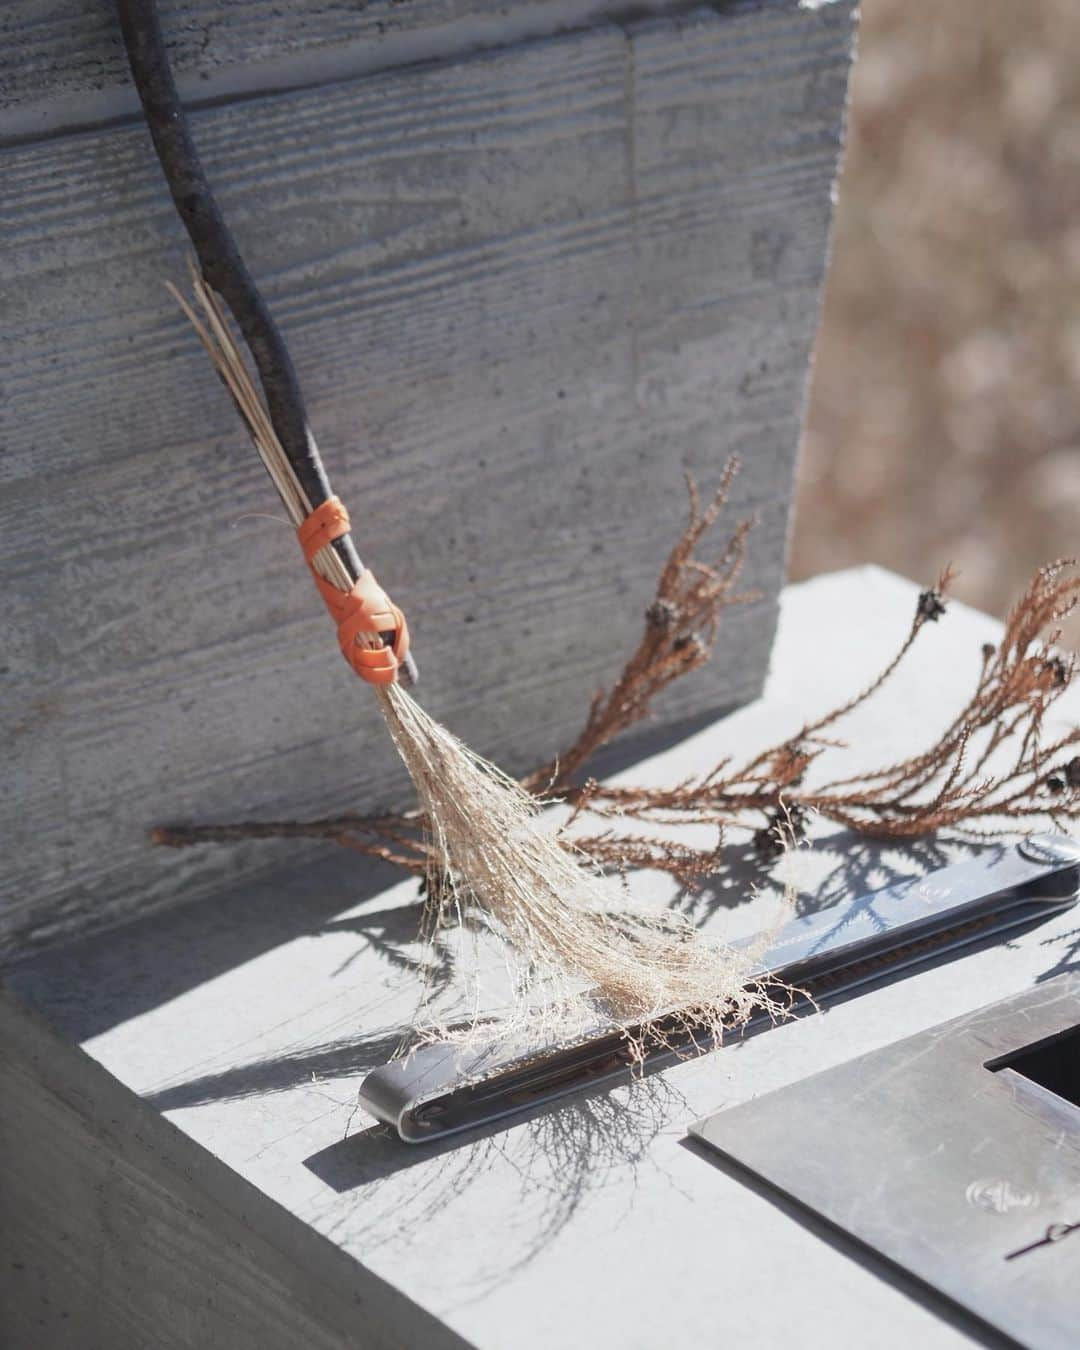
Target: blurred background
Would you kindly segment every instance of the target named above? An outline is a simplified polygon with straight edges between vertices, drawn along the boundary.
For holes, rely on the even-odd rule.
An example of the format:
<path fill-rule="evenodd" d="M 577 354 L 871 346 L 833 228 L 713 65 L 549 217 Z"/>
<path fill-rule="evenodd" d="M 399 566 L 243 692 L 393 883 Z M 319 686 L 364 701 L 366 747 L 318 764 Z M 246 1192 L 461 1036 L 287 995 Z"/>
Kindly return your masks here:
<path fill-rule="evenodd" d="M 1080 2 L 1058 0 L 863 0 L 846 154 L 802 457 L 791 572 L 794 579 L 864 561 L 876 561 L 921 582 L 931 582 L 949 560 L 960 571 L 953 593 L 981 608 L 1001 616 L 1037 566 L 1080 549 Z M 1066 641 L 1080 647 L 1080 622 L 1072 622 Z"/>

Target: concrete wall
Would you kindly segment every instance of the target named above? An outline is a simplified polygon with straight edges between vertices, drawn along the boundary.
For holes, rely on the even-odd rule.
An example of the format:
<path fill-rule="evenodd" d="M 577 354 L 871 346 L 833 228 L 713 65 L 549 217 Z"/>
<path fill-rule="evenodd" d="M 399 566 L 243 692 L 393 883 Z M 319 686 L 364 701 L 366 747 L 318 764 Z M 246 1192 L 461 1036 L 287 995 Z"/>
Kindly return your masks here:
<path fill-rule="evenodd" d="M 709 487 L 732 451 L 745 459 L 733 513 L 759 512 L 747 580 L 763 598 L 730 618 L 714 666 L 662 706 L 665 721 L 742 701 L 759 690 L 772 639 L 802 398 L 823 270 L 851 39 L 850 5 L 770 0 L 692 10 L 593 4 L 415 0 L 412 4 L 164 5 L 198 143 L 227 214 L 293 348 L 331 476 L 354 514 L 358 547 L 411 618 L 426 707 L 511 771 L 526 769 L 573 736 L 591 693 L 633 646 L 657 570 L 684 516 L 683 468 Z M 410 791 L 369 695 L 347 671 L 272 494 L 204 357 L 162 287 L 182 274 L 185 242 L 132 100 L 106 0 L 38 0 L 5 11 L 0 132 L 4 392 L 0 562 L 5 770 L 0 810 L 0 945 L 10 952 L 197 894 L 305 855 L 279 845 L 162 853 L 147 841 L 156 822 L 318 813 L 404 802 Z"/>

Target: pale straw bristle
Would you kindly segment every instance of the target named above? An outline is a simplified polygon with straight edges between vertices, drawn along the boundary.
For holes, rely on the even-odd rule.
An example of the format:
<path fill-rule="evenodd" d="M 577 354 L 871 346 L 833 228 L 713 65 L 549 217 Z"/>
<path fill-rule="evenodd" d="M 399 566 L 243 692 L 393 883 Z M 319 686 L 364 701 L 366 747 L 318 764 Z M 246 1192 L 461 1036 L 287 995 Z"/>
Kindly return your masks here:
<path fill-rule="evenodd" d="M 520 1019 L 542 1025 L 546 1016 L 558 1024 L 545 1029 L 557 1033 L 571 1032 L 575 1023 L 594 1024 L 599 1010 L 623 1026 L 642 1026 L 645 1038 L 656 1022 L 682 1010 L 688 1022 L 703 1023 L 714 1036 L 769 1001 L 754 972 L 758 948 L 738 952 L 706 938 L 681 914 L 630 907 L 573 847 L 544 826 L 538 803 L 513 780 L 476 755 L 428 715 L 398 685 L 380 692 L 390 731 L 412 777 L 430 827 L 435 866 L 446 885 L 431 900 L 429 939 L 436 938 L 438 927 L 480 917 L 517 952 L 524 974 Z M 530 982 L 549 993 L 538 1007 L 526 998 Z"/>
<path fill-rule="evenodd" d="M 403 687 L 397 684 L 375 690 L 390 733 L 414 783 L 431 832 L 433 867 L 427 938 L 432 941 L 443 927 L 480 919 L 514 950 L 523 990 L 536 982 L 565 996 L 546 1002 L 564 1020 L 595 1018 L 597 1006 L 621 1024 L 645 1024 L 682 1008 L 689 1020 L 710 1024 L 715 1032 L 745 1016 L 764 997 L 753 983 L 752 958 L 706 940 L 681 916 L 614 906 L 606 882 L 558 837 L 541 826 L 537 804 L 517 783 L 478 756 L 424 712 Z M 198 310 L 170 286 L 228 390 L 295 526 L 310 513 L 311 505 L 295 477 L 217 299 L 193 266 L 191 278 Z M 336 552 L 328 546 L 316 554 L 313 565 L 321 576 L 345 591 L 352 580 Z M 521 1014 L 535 1020 L 535 1007 Z"/>

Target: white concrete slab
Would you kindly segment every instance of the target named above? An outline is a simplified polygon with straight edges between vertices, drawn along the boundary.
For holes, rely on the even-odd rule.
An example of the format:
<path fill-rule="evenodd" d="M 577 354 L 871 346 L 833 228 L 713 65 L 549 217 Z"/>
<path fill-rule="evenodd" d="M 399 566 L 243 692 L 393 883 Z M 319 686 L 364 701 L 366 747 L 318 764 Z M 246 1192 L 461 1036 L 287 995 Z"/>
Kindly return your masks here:
<path fill-rule="evenodd" d="M 91 1055 L 180 1129 L 293 1215 L 478 1347 L 661 1347 L 682 1345 L 950 1347 L 986 1338 L 978 1328 L 796 1220 L 715 1167 L 686 1143 L 688 1122 L 1014 992 L 1080 962 L 1080 934 L 1075 913 L 864 994 L 822 1015 L 787 1025 L 624 1090 L 572 1100 L 522 1123 L 440 1147 L 403 1146 L 355 1108 L 358 1078 L 389 1055 L 416 1002 L 415 888 L 336 857 L 307 877 L 268 884 L 116 932 L 12 972 L 11 985 L 80 1041 Z M 627 779 L 670 781 L 781 738 L 868 683 L 906 633 L 918 588 L 868 567 L 787 589 L 767 693 L 760 701 L 625 772 Z M 852 769 L 934 738 L 977 677 L 980 645 L 1001 632 L 996 622 L 954 604 L 944 622 L 928 628 L 889 689 L 845 724 Z M 871 889 L 945 861 L 952 851 L 853 849 L 826 827 L 819 852 L 798 856 L 801 881 L 812 895 Z M 767 894 L 752 898 L 748 879 L 700 906 L 711 928 L 736 937 L 772 920 L 777 900 Z M 636 884 L 652 903 L 670 899 L 670 888 L 648 876 Z"/>

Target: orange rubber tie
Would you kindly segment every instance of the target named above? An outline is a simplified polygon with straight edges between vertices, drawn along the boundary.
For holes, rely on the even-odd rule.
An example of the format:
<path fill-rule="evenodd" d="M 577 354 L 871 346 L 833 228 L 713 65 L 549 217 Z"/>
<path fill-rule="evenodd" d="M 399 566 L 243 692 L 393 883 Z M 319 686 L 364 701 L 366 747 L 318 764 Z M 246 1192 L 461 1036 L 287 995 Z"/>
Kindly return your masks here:
<path fill-rule="evenodd" d="M 349 516 L 342 502 L 335 495 L 322 503 L 298 526 L 297 535 L 317 587 L 337 627 L 338 640 L 343 655 L 356 674 L 375 686 L 396 683 L 399 667 L 409 651 L 409 633 L 403 613 L 383 591 L 370 569 L 366 569 L 348 592 L 343 592 L 319 575 L 312 566 L 315 555 L 323 548 L 350 532 Z M 356 641 L 364 632 L 381 638 L 380 645 L 371 649 Z M 391 634 L 390 645 L 384 645 L 386 636 Z"/>

